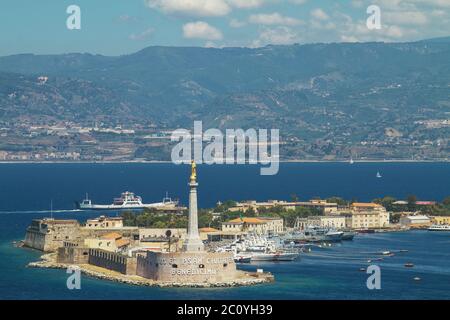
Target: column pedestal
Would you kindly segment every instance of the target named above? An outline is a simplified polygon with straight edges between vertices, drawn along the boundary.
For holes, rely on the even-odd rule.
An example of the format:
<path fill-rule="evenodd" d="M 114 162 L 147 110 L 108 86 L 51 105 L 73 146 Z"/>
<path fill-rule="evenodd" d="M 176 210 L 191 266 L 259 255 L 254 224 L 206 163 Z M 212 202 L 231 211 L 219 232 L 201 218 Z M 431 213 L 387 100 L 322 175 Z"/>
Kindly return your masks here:
<path fill-rule="evenodd" d="M 204 252 L 204 245 L 200 238 L 198 228 L 198 222 L 197 199 L 197 189 L 198 183 L 194 182 L 190 182 L 189 185 L 190 189 L 189 198 L 189 214 L 188 231 L 187 238 L 184 243 L 183 247 L 183 251 L 190 252 Z"/>

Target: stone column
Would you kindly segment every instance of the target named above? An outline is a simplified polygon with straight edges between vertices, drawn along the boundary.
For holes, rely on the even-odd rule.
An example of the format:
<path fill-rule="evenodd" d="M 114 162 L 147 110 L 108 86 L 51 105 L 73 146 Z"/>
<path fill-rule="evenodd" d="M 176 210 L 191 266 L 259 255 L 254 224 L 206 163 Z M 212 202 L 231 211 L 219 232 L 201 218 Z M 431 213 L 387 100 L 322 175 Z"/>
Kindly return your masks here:
<path fill-rule="evenodd" d="M 200 238 L 198 228 L 198 222 L 197 199 L 197 190 L 198 182 L 191 180 L 192 181 L 188 184 L 190 188 L 189 201 L 189 214 L 188 231 L 187 238 L 183 246 L 183 251 L 192 252 L 199 252 L 204 251 L 204 245 Z"/>

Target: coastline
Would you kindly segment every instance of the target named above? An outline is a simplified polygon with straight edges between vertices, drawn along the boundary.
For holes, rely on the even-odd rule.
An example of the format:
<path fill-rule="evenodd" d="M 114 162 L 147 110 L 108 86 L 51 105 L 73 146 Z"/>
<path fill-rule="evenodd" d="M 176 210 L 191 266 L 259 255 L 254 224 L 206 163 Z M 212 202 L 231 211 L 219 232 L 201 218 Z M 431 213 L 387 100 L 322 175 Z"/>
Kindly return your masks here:
<path fill-rule="evenodd" d="M 273 274 L 267 273 L 260 274 L 238 270 L 239 278 L 232 281 L 212 283 L 176 283 L 160 282 L 135 275 L 126 275 L 118 272 L 88 264 L 77 265 L 75 264 L 65 264 L 56 262 L 56 253 L 48 253 L 42 255 L 39 261 L 28 263 L 27 267 L 34 268 L 61 269 L 66 269 L 69 267 L 77 267 L 80 269 L 81 273 L 94 278 L 133 285 L 140 286 L 170 288 L 179 288 L 183 287 L 188 288 L 204 288 L 237 287 L 264 284 L 274 282 Z"/>
<path fill-rule="evenodd" d="M 113 161 L 63 161 L 65 160 L 58 161 L 5 161 L 1 160 L 0 165 L 3 164 L 168 164 L 181 165 L 179 164 L 175 164 L 171 161 L 160 160 L 135 160 Z M 354 164 L 361 163 L 450 163 L 450 159 L 419 160 L 395 159 L 388 159 L 384 160 L 374 159 L 365 159 L 363 160 L 354 160 Z M 348 163 L 350 160 L 306 160 L 297 159 L 293 160 L 280 160 L 279 163 Z M 230 164 L 222 163 L 224 164 L 212 164 L 215 165 L 237 165 L 236 163 Z M 257 164 L 245 164 L 248 165 L 259 165 Z"/>

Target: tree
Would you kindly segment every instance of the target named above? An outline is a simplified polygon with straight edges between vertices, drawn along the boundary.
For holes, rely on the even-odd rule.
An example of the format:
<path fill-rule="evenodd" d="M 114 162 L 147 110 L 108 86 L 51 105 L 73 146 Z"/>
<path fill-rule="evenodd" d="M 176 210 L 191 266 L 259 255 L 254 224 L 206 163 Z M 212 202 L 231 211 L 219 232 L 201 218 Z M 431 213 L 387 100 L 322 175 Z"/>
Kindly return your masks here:
<path fill-rule="evenodd" d="M 341 206 L 347 205 L 347 201 L 340 197 L 334 196 L 329 198 L 328 199 L 327 197 L 326 202 L 331 203 L 336 203 Z"/>
<path fill-rule="evenodd" d="M 386 210 L 390 211 L 394 211 L 395 207 L 393 204 L 396 200 L 394 197 L 388 196 L 383 197 L 385 198 L 378 198 L 373 200 L 374 203 L 377 203 L 381 205 L 386 208 Z"/>
<path fill-rule="evenodd" d="M 408 210 L 411 211 L 416 211 L 417 207 L 416 205 L 417 197 L 414 195 L 409 195 L 407 198 L 408 206 Z"/>
<path fill-rule="evenodd" d="M 443 200 L 442 204 L 445 206 L 450 206 L 450 196 L 448 196 Z"/>
<path fill-rule="evenodd" d="M 220 204 L 216 205 L 215 211 L 220 212 L 227 211 L 229 208 L 234 207 L 236 206 L 236 202 L 232 200 L 228 200 Z"/>

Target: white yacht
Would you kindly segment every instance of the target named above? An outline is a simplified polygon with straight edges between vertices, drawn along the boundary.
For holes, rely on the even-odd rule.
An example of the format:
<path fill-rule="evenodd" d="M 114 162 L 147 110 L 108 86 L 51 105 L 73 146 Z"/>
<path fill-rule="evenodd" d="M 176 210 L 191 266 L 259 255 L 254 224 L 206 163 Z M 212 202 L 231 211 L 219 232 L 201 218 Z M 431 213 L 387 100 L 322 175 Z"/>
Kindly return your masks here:
<path fill-rule="evenodd" d="M 429 231 L 450 231 L 450 225 L 433 225 L 428 228 Z"/>
<path fill-rule="evenodd" d="M 76 203 L 77 208 L 83 210 L 111 210 L 134 209 L 154 208 L 175 207 L 178 205 L 178 202 L 173 200 L 166 195 L 162 202 L 146 204 L 143 203 L 141 197 L 134 194 L 134 193 L 128 191 L 123 193 L 122 193 L 120 197 L 114 199 L 112 204 L 108 205 L 96 204 L 92 204 L 92 202 L 86 194 L 86 199 Z"/>
<path fill-rule="evenodd" d="M 253 235 L 248 235 L 245 239 L 239 240 L 225 247 L 219 248 L 215 251 L 220 252 L 229 251 L 234 253 L 235 262 L 266 261 L 293 261 L 299 256 L 299 252 L 291 252 L 279 247 L 275 241 L 270 240 L 263 236 Z"/>
<path fill-rule="evenodd" d="M 299 255 L 299 253 L 291 252 L 284 252 L 280 251 L 280 252 L 257 253 L 256 253 L 251 256 L 251 261 L 292 261 L 296 259 Z"/>

